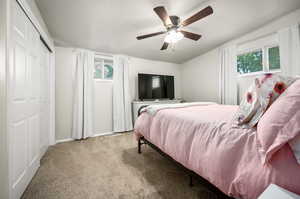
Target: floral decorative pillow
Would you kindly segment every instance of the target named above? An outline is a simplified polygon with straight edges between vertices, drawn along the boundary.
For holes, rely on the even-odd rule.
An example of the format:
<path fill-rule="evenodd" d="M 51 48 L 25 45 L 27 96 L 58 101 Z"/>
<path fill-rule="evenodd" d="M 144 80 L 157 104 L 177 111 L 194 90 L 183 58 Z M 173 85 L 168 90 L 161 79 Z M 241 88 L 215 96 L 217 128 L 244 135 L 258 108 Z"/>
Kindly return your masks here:
<path fill-rule="evenodd" d="M 259 151 L 262 156 L 263 163 L 266 163 L 271 160 L 272 156 L 286 144 L 289 144 L 299 164 L 300 164 L 300 88 L 300 80 L 297 80 L 277 99 L 261 118 L 257 126 L 257 146 L 259 147 Z"/>
<path fill-rule="evenodd" d="M 246 127 L 255 127 L 259 120 L 268 108 L 297 78 L 288 77 L 272 74 L 265 74 L 260 77 L 254 79 L 254 83 L 250 87 L 243 98 L 238 111 L 236 115 L 236 120 L 238 125 L 243 125 Z"/>

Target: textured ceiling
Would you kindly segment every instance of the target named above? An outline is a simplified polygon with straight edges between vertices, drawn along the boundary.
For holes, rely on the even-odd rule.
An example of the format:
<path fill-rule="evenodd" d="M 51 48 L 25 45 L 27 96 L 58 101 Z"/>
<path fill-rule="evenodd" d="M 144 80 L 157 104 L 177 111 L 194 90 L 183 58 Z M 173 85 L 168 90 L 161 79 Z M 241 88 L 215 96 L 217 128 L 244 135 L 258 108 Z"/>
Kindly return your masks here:
<path fill-rule="evenodd" d="M 62 46 L 86 48 L 106 53 L 117 53 L 144 58 L 178 63 L 182 63 L 203 53 L 229 40 L 244 34 L 261 26 L 300 7 L 300 0 L 75 0 L 74 0 L 35 0 L 38 6 L 52 36 L 55 40 L 56 44 Z M 195 13 L 208 5 L 212 6 L 214 10 L 214 14 L 185 28 L 185 30 L 201 34 L 202 38 L 197 42 L 191 40 L 185 39 L 177 43 L 174 50 L 160 51 L 164 39 L 163 35 L 139 41 L 136 40 L 136 36 L 154 32 L 164 30 L 162 23 L 152 9 L 160 5 L 164 5 L 170 15 L 177 15 L 184 19 Z"/>

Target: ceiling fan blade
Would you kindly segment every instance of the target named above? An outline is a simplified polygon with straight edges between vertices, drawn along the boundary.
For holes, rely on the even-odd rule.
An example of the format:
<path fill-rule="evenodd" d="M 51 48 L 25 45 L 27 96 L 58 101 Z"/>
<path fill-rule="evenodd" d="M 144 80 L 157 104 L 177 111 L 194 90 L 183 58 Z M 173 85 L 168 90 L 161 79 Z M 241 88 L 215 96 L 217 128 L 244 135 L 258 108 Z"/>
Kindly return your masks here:
<path fill-rule="evenodd" d="M 169 43 L 165 42 L 164 41 L 163 45 L 160 50 L 166 50 L 168 47 Z"/>
<path fill-rule="evenodd" d="M 144 35 L 140 36 L 137 37 L 137 40 L 139 40 L 151 37 L 159 35 L 166 33 L 166 31 L 160 31 L 162 32 L 158 32 Z"/>
<path fill-rule="evenodd" d="M 183 30 L 179 31 L 184 35 L 184 37 L 191 39 L 195 41 L 198 41 L 202 36 L 198 34 L 193 33 L 185 31 L 181 31 Z"/>
<path fill-rule="evenodd" d="M 212 14 L 213 12 L 213 10 L 211 6 L 209 6 L 205 8 L 189 18 L 185 20 L 181 23 L 182 26 L 186 26 L 191 24 L 207 16 Z"/>
<path fill-rule="evenodd" d="M 153 9 L 156 14 L 158 15 L 164 24 L 166 26 L 172 24 L 172 23 L 168 14 L 167 13 L 166 9 L 162 6 L 157 6 L 159 7 L 156 7 Z"/>

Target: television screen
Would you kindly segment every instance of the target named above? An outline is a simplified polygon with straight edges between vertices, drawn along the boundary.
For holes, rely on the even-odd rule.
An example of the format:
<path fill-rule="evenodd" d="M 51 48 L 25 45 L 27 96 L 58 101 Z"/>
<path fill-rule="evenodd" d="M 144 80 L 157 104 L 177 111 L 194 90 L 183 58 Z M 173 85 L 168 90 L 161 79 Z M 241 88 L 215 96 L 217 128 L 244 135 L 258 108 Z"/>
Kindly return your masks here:
<path fill-rule="evenodd" d="M 174 99 L 174 76 L 159 75 L 149 74 L 138 74 L 138 88 L 139 98 L 140 100 L 155 99 Z"/>

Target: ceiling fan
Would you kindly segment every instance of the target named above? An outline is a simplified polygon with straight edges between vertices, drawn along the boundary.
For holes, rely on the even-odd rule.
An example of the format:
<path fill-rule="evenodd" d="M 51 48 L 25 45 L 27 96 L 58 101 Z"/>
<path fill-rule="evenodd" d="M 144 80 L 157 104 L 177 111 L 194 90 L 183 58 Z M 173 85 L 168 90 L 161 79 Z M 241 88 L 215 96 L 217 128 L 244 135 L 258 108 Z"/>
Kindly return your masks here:
<path fill-rule="evenodd" d="M 185 27 L 195 22 L 212 14 L 213 10 L 211 6 L 209 6 L 200 11 L 194 15 L 185 20 L 181 22 L 180 18 L 177 16 L 169 16 L 167 13 L 166 9 L 162 6 L 158 6 L 153 9 L 154 11 L 159 17 L 162 21 L 166 29 L 166 31 L 162 31 L 145 35 L 139 36 L 136 38 L 139 40 L 145 39 L 151 37 L 167 33 L 163 45 L 160 50 L 165 50 L 168 48 L 169 44 L 173 44 L 179 41 L 185 37 L 192 40 L 196 41 L 200 39 L 201 35 L 181 30 L 182 27 Z"/>

